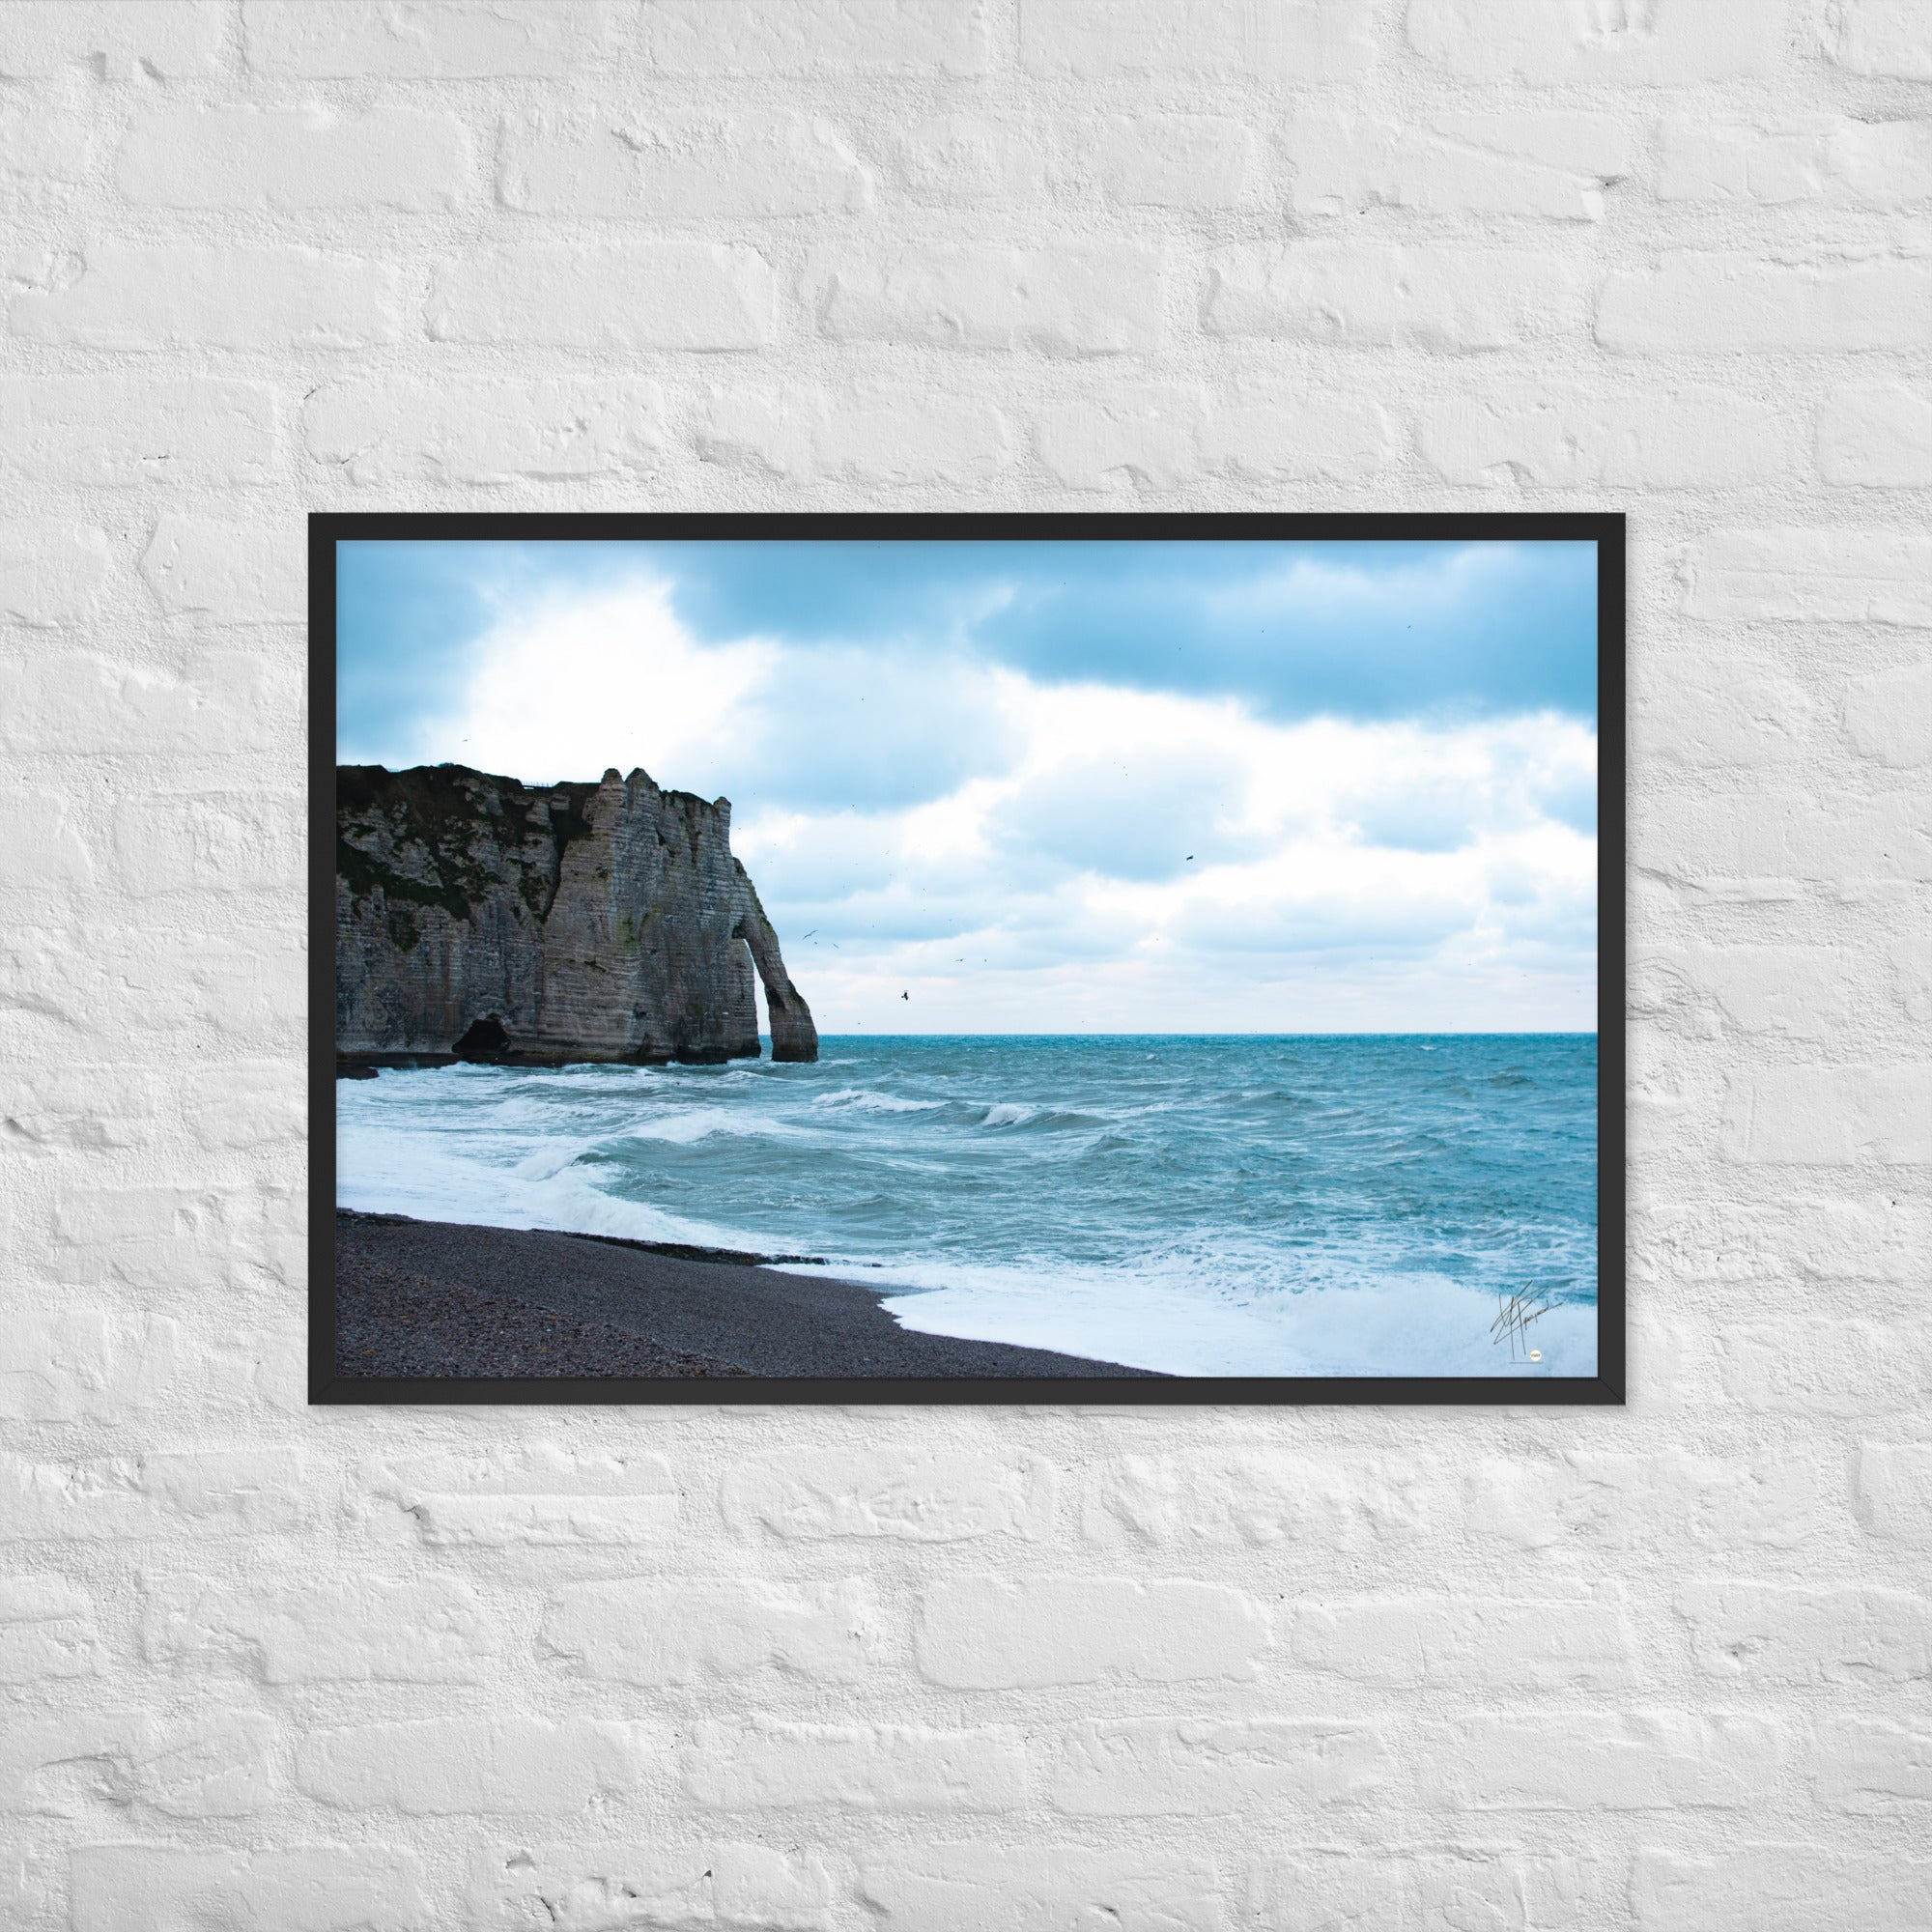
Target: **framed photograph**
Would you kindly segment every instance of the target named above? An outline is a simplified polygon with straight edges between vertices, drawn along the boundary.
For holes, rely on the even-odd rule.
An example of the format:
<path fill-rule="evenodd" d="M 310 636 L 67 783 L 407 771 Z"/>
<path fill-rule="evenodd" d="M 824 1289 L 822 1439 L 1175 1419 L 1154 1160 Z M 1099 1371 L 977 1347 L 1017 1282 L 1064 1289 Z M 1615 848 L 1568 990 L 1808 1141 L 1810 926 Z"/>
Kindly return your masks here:
<path fill-rule="evenodd" d="M 1619 1403 L 1623 1400 L 1624 521 L 1612 515 L 317 516 L 311 519 L 313 1402 Z"/>

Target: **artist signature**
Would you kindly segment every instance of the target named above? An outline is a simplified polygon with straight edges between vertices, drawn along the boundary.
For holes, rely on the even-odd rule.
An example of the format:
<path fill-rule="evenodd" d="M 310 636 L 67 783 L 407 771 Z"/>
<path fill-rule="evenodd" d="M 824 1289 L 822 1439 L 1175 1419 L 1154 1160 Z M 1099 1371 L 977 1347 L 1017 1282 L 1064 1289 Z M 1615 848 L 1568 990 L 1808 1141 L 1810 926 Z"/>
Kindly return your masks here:
<path fill-rule="evenodd" d="M 1547 1314 L 1556 1305 L 1548 1291 L 1527 1288 L 1516 1293 L 1498 1296 L 1498 1313 L 1490 1330 L 1493 1346 L 1501 1346 L 1507 1339 L 1513 1362 L 1523 1359 L 1541 1361 L 1542 1350 L 1529 1348 L 1527 1332 L 1530 1325 Z"/>

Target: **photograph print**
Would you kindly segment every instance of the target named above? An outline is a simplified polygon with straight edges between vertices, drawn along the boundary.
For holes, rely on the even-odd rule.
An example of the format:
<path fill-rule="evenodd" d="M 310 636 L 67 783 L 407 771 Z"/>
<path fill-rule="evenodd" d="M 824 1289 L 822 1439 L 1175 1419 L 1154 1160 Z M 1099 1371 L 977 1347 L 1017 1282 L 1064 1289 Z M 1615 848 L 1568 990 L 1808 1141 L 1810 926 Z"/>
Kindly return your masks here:
<path fill-rule="evenodd" d="M 1613 517 L 974 516 L 321 516 L 311 519 L 315 1173 L 311 1396 L 316 1401 L 1618 1402 L 1622 1400 L 1622 519 Z"/>

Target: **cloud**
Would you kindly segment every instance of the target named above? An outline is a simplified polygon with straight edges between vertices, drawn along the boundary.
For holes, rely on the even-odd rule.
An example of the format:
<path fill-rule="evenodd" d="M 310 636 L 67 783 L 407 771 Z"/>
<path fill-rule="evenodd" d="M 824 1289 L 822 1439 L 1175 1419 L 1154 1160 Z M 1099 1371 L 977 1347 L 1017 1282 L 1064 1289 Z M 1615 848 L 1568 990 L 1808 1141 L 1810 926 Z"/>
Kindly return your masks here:
<path fill-rule="evenodd" d="M 1480 703 L 1478 652 L 1448 677 L 1457 625 L 1551 566 L 1503 546 L 1411 547 L 1367 571 L 1342 547 L 1275 547 L 1213 572 L 1199 557 L 1115 551 L 1112 576 L 1097 575 L 1093 546 L 1064 546 L 1059 575 L 1029 553 L 1027 571 L 961 573 L 956 546 L 892 546 L 873 582 L 829 546 L 766 547 L 693 579 L 677 547 L 623 546 L 574 577 L 563 546 L 526 546 L 469 572 L 440 550 L 433 570 L 462 587 L 447 603 L 406 595 L 406 611 L 462 613 L 433 635 L 434 702 L 365 712 L 346 754 L 396 764 L 453 759 L 542 783 L 642 764 L 661 783 L 734 800 L 734 836 L 823 1031 L 1230 1031 L 1594 1026 L 1594 721 L 1561 701 L 1527 703 L 1537 680 L 1492 680 Z M 1410 693 L 1462 691 L 1454 702 L 1285 703 L 1280 680 L 1310 679 L 1353 638 L 1367 658 L 1406 651 Z M 1397 621 L 1435 624 L 1434 660 L 1381 635 Z M 1158 681 L 1179 637 L 1185 668 Z"/>
<path fill-rule="evenodd" d="M 1045 856 L 1069 867 L 1135 881 L 1169 879 L 1182 872 L 1190 861 L 1205 866 L 1252 846 L 1231 828 L 1243 801 L 1232 773 L 1198 751 L 1160 751 L 1135 746 L 1079 756 L 1033 777 L 1009 793 L 989 816 L 988 833 L 1009 851 Z"/>
<path fill-rule="evenodd" d="M 1141 542 L 678 546 L 670 555 L 680 611 L 699 635 L 940 640 L 1039 678 L 1237 696 L 1254 708 L 1278 718 L 1485 716 L 1549 708 L 1593 717 L 1596 699 L 1596 548 L 1575 543 L 1382 543 Z"/>

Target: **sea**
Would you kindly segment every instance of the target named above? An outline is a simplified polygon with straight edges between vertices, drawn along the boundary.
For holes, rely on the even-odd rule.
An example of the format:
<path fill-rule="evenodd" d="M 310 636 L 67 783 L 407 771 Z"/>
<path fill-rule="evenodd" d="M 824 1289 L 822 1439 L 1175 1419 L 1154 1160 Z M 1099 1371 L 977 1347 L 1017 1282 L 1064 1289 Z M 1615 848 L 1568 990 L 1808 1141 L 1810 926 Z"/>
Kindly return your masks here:
<path fill-rule="evenodd" d="M 461 1065 L 338 1083 L 338 1201 L 346 1208 L 510 1228 L 544 1228 L 824 1259 L 786 1269 L 867 1283 L 906 1328 L 1036 1347 L 1189 1377 L 1591 1377 L 1596 1374 L 1598 1054 L 1593 1034 L 1455 1036 L 827 1037 L 816 1064 L 668 1067 L 582 1065 L 549 1070 Z"/>

